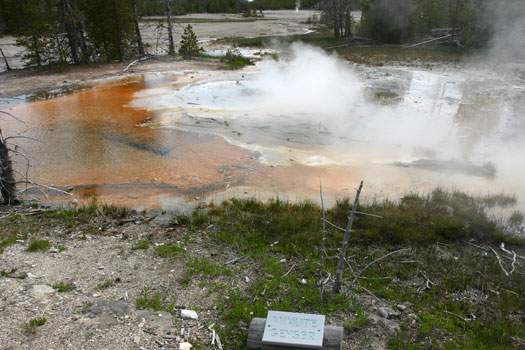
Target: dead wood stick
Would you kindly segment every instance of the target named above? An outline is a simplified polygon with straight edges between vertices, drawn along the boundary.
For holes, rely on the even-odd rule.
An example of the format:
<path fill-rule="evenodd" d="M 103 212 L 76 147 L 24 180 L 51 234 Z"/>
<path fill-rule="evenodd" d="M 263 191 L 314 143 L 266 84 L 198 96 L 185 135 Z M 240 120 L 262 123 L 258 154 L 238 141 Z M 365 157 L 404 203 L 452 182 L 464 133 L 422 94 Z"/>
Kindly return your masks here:
<path fill-rule="evenodd" d="M 325 252 L 326 229 L 326 221 L 324 203 L 321 177 L 320 179 L 320 197 L 321 201 L 322 217 L 322 230 L 321 253 L 321 258 L 319 266 L 318 276 L 318 282 L 321 282 L 322 280 L 324 266 Z M 321 288 L 321 296 L 320 294 L 321 300 L 323 297 L 323 293 L 324 289 L 322 284 L 320 284 Z"/>
<path fill-rule="evenodd" d="M 8 71 L 11 70 L 11 66 L 10 68 L 7 58 L 4 53 L 2 49 L 3 48 L 0 48 L 0 52 L 1 54 L 4 59 L 6 67 Z"/>
<path fill-rule="evenodd" d="M 352 231 L 352 226 L 356 213 L 359 202 L 359 198 L 361 191 L 363 187 L 363 181 L 361 181 L 359 187 L 356 191 L 355 199 L 351 211 L 345 232 L 341 249 L 339 256 L 336 272 L 335 278 L 335 282 L 333 288 L 333 293 L 337 295 L 340 291 L 344 265 L 345 263 L 346 250 L 347 250 L 349 238 Z"/>
<path fill-rule="evenodd" d="M 501 269 L 502 269 L 506 276 L 509 276 L 510 274 L 504 267 L 502 261 L 502 260 L 497 252 L 492 248 L 490 248 L 495 255 L 497 260 L 499 264 Z"/>
<path fill-rule="evenodd" d="M 353 285 L 361 275 L 369 268 L 373 265 L 377 263 L 394 254 L 395 254 L 412 250 L 409 248 L 404 248 L 394 251 L 393 251 L 373 261 L 368 264 L 356 275 L 355 276 L 352 282 Z"/>
<path fill-rule="evenodd" d="M 135 65 L 139 62 L 146 59 L 146 57 L 144 57 L 139 59 L 138 59 L 130 63 L 123 71 L 123 73 L 127 72 L 131 67 Z"/>
<path fill-rule="evenodd" d="M 374 217 L 383 219 L 383 216 L 381 216 L 373 214 L 366 213 L 358 211 L 356 211 L 357 214 L 361 214 L 362 215 Z"/>
<path fill-rule="evenodd" d="M 432 42 L 445 39 L 452 37 L 452 35 L 446 35 L 444 36 L 428 40 L 414 44 L 406 46 L 403 47 L 405 48 L 410 48 L 415 47 L 426 44 Z"/>
<path fill-rule="evenodd" d="M 444 310 L 443 313 L 449 314 L 454 316 L 465 322 L 469 322 L 473 320 L 473 318 L 468 318 L 468 319 L 461 316 L 455 313 Z"/>
<path fill-rule="evenodd" d="M 338 226 L 332 223 L 324 218 L 322 218 L 323 224 L 326 223 L 327 223 L 331 226 L 343 232 L 347 231 L 345 229 Z"/>
<path fill-rule="evenodd" d="M 293 269 L 296 265 L 294 263 L 292 266 L 288 271 L 288 272 L 285 273 L 282 277 L 282 278 L 287 276 Z"/>

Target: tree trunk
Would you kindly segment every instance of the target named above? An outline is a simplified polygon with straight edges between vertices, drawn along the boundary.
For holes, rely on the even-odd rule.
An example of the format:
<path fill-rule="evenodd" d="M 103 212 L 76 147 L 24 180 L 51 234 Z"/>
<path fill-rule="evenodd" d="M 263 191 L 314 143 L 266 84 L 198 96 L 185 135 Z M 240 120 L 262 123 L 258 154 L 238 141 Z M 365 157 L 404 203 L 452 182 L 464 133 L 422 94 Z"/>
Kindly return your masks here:
<path fill-rule="evenodd" d="M 34 51 L 37 65 L 39 67 L 43 66 L 42 65 L 42 61 L 39 48 L 38 39 L 33 33 L 32 37 L 33 47 Z"/>
<path fill-rule="evenodd" d="M 171 0 L 166 0 L 167 23 L 168 32 L 169 48 L 169 55 L 175 55 L 174 43 L 173 38 L 173 32 L 171 20 Z"/>
<path fill-rule="evenodd" d="M 118 11 L 116 7 L 115 3 L 113 3 L 114 19 L 115 27 L 117 38 L 118 53 L 119 57 L 119 61 L 121 62 L 124 60 L 123 43 L 122 34 L 120 26 Z"/>
<path fill-rule="evenodd" d="M 334 24 L 333 22 L 334 37 L 339 37 L 339 22 L 338 24 L 339 16 L 339 11 L 338 6 L 339 0 L 334 0 L 333 3 L 333 18 Z"/>
<path fill-rule="evenodd" d="M 73 15 L 69 1 L 70 0 L 61 0 L 62 8 L 63 19 L 71 52 L 71 56 L 75 65 L 80 65 L 80 60 L 78 54 L 78 39 L 77 34 L 74 23 L 72 17 Z"/>
<path fill-rule="evenodd" d="M 140 55 L 144 55 L 145 53 L 140 31 L 139 24 L 139 16 L 137 10 L 137 5 L 136 0 L 133 0 L 131 4 L 134 15 L 134 23 L 138 48 L 138 51 Z"/>
<path fill-rule="evenodd" d="M 6 67 L 8 71 L 11 70 L 10 65 L 9 67 L 8 61 L 2 49 L 0 47 L 0 52 L 5 62 L 6 66 Z"/>
<path fill-rule="evenodd" d="M 351 37 L 352 35 L 352 28 L 351 30 L 352 19 L 351 15 L 350 6 L 349 0 L 346 0 L 345 22 L 345 27 L 344 36 L 347 37 Z"/>
<path fill-rule="evenodd" d="M 3 204 L 7 205 L 11 205 L 17 203 L 16 192 L 16 183 L 13 170 L 11 161 L 9 155 L 9 151 L 6 144 L 1 135 L 1 130 L 0 133 L 0 192 L 2 196 L 3 200 Z"/>
<path fill-rule="evenodd" d="M 459 0 L 456 0 L 455 16 L 454 17 L 453 22 L 452 35 L 451 33 L 450 45 L 451 47 L 454 43 L 455 35 L 457 23 L 458 10 L 459 6 Z"/>

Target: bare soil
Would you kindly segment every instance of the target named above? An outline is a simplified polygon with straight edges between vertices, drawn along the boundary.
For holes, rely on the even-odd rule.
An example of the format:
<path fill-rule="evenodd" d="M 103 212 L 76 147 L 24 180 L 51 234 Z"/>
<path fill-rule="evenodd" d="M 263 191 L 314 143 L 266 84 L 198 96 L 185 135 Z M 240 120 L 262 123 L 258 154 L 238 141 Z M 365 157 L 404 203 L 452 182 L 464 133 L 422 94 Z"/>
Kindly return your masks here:
<path fill-rule="evenodd" d="M 74 225 L 61 218 L 51 218 L 29 209 L 18 209 L 19 218 L 12 223 L 25 232 L 36 232 L 6 248 L 0 256 L 0 267 L 4 274 L 0 281 L 0 349 L 179 349 L 180 343 L 189 342 L 195 349 L 217 349 L 217 345 L 211 345 L 213 330 L 220 336 L 223 322 L 216 306 L 222 295 L 213 285 L 224 285 L 231 289 L 248 292 L 251 285 L 260 279 L 269 277 L 260 275 L 257 265 L 249 256 L 232 263 L 239 255 L 230 247 L 219 244 L 207 235 L 214 227 L 193 231 L 187 226 L 177 225 L 175 217 L 159 212 L 152 212 L 121 219 L 115 219 L 101 215 L 84 224 Z M 410 304 L 406 303 L 392 310 L 387 300 L 377 300 L 363 293 L 353 303 L 363 309 L 367 318 L 366 324 L 352 329 L 345 329 L 342 349 L 385 349 L 388 337 L 393 337 L 401 322 L 418 328 L 418 317 L 412 312 Z M 216 264 L 226 264 L 234 273 L 210 278 L 196 275 L 187 281 L 188 268 L 187 263 L 197 257 L 204 257 Z M 151 288 L 150 299 L 157 292 L 171 301 L 174 307 L 173 313 L 149 310 L 136 310 L 135 301 L 143 295 L 144 287 Z M 326 324 L 340 326 L 356 320 L 354 309 L 342 310 L 327 315 Z M 184 248 L 184 255 L 174 259 L 161 258 L 156 251 L 157 245 L 174 243 Z M 51 250 L 34 252 L 27 251 L 28 242 L 36 237 L 48 239 L 52 246 Z M 198 320 L 183 319 L 180 315 L 180 309 L 197 310 Z M 153 243 L 148 249 L 132 249 L 141 238 Z M 47 319 L 44 325 L 32 328 L 27 326 L 29 320 L 41 318 Z M 60 292 L 50 286 L 62 283 L 71 287 L 70 291 Z M 384 307 L 392 313 L 386 318 L 380 314 L 379 307 Z M 224 335 L 221 339 L 225 349 L 233 349 Z M 288 260 L 284 264 L 293 269 L 294 262 Z M 248 328 L 246 324 L 239 324 L 240 328 Z"/>

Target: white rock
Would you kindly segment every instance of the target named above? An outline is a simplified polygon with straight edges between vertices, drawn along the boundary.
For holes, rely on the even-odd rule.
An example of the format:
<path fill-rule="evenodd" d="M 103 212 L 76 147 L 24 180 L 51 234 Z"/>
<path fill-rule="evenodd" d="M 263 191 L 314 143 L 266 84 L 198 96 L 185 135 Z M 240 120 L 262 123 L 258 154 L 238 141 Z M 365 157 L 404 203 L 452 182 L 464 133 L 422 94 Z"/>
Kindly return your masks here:
<path fill-rule="evenodd" d="M 304 286 L 305 285 L 307 284 L 307 280 L 303 278 L 302 280 L 301 278 L 301 282 Z"/>
<path fill-rule="evenodd" d="M 31 294 L 35 296 L 35 297 L 44 296 L 48 295 L 55 294 L 55 289 L 47 285 L 34 285 L 31 290 Z"/>
<path fill-rule="evenodd" d="M 380 307 L 379 309 L 379 313 L 382 317 L 387 318 L 389 317 L 389 313 L 387 309 L 384 307 Z"/>
<path fill-rule="evenodd" d="M 198 318 L 198 316 L 196 312 L 192 310 L 182 309 L 181 312 L 181 317 L 184 318 L 197 320 Z M 191 345 L 190 346 L 191 348 Z"/>
<path fill-rule="evenodd" d="M 190 343 L 186 342 L 183 342 L 179 344 L 179 350 L 188 350 L 192 348 L 192 345 Z"/>
<path fill-rule="evenodd" d="M 245 276 L 245 282 L 248 283 L 250 282 L 250 278 L 247 276 Z"/>
<path fill-rule="evenodd" d="M 396 306 L 398 309 L 402 311 L 406 310 L 407 307 L 405 306 L 406 305 L 400 304 Z"/>

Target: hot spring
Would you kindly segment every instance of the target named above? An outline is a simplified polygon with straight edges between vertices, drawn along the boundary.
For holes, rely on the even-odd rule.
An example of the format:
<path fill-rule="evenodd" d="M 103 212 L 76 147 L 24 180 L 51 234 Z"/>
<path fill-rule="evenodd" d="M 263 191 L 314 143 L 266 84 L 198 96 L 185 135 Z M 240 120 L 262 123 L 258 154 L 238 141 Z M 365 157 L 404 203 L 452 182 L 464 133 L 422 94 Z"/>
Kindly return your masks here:
<path fill-rule="evenodd" d="M 525 76 L 522 65 L 502 68 L 477 65 L 456 67 L 450 64 L 439 64 L 429 68 L 400 65 L 369 67 L 353 65 L 315 48 L 295 44 L 285 50 L 279 61 L 268 59 L 242 71 L 180 72 L 164 75 L 137 76 L 124 81 L 101 83 L 59 98 L 20 104 L 9 111 L 27 122 L 23 127 L 11 121 L 8 125 L 11 132 L 24 131 L 42 143 L 19 140 L 32 157 L 31 175 L 47 183 L 73 187 L 73 195 L 85 199 L 92 198 L 135 207 L 172 207 L 186 201 L 216 200 L 236 196 L 318 200 L 320 179 L 327 198 L 331 201 L 354 193 L 354 188 L 362 178 L 365 183 L 363 195 L 369 200 L 399 197 L 407 193 L 428 191 L 438 186 L 465 191 L 473 194 L 504 193 L 524 198 L 525 188 L 520 176 L 525 164 L 523 133 L 525 129 Z"/>

